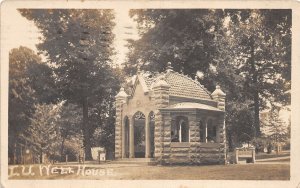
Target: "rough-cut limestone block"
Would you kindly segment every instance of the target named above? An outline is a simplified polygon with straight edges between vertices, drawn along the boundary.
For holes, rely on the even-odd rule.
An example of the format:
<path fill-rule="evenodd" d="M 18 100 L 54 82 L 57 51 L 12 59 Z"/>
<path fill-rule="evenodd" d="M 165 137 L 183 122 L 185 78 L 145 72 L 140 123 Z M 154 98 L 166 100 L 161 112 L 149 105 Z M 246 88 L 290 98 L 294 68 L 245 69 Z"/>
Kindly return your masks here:
<path fill-rule="evenodd" d="M 163 137 L 166 138 L 171 138 L 171 131 L 164 131 L 163 133 Z"/>
<path fill-rule="evenodd" d="M 190 147 L 199 147 L 200 145 L 200 143 L 196 142 L 190 142 Z"/>
<path fill-rule="evenodd" d="M 190 133 L 194 133 L 199 132 L 198 128 L 195 126 L 190 126 Z"/>
<path fill-rule="evenodd" d="M 168 161 L 169 163 L 174 164 L 190 164 L 191 162 L 191 160 L 190 159 L 182 158 L 170 158 Z"/>
<path fill-rule="evenodd" d="M 170 158 L 170 153 L 163 153 L 162 156 L 163 160 L 164 159 Z"/>
<path fill-rule="evenodd" d="M 188 153 L 189 152 L 189 148 L 173 148 L 171 147 L 172 154 L 173 153 Z"/>
<path fill-rule="evenodd" d="M 199 156 L 195 153 L 190 153 L 190 158 L 198 158 Z"/>
<path fill-rule="evenodd" d="M 189 153 L 172 153 L 171 156 L 177 158 L 189 158 L 189 156 L 190 158 Z"/>
<path fill-rule="evenodd" d="M 200 138 L 198 137 L 194 137 L 189 140 L 192 142 L 200 142 Z"/>
<path fill-rule="evenodd" d="M 171 143 L 169 142 L 163 142 L 163 147 L 167 147 L 170 148 L 171 147 Z"/>
<path fill-rule="evenodd" d="M 191 140 L 193 138 L 197 138 L 198 136 L 198 134 L 194 132 L 191 132 L 190 135 Z"/>
<path fill-rule="evenodd" d="M 192 153 L 196 154 L 197 152 L 197 148 L 191 148 L 189 152 Z"/>
<path fill-rule="evenodd" d="M 218 164 L 221 162 L 217 159 L 206 159 L 208 158 L 202 159 L 201 157 L 200 162 L 201 160 L 201 164 Z"/>
<path fill-rule="evenodd" d="M 219 149 L 202 149 L 201 148 L 200 153 L 210 153 L 215 154 L 218 153 L 216 154 L 220 153 Z"/>
<path fill-rule="evenodd" d="M 217 154 L 200 154 L 200 159 L 203 160 L 205 159 L 208 160 L 210 159 L 219 160 L 219 155 Z"/>
<path fill-rule="evenodd" d="M 156 140 L 160 140 L 161 138 L 161 132 L 159 131 L 155 131 L 154 134 L 154 136 Z"/>

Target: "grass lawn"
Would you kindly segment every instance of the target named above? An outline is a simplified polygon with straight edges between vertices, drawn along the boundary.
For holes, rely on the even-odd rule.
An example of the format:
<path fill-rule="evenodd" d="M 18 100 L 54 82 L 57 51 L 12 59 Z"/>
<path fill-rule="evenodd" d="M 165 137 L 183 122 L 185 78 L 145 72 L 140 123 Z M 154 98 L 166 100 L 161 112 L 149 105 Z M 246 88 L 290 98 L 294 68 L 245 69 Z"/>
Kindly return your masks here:
<path fill-rule="evenodd" d="M 256 154 L 256 159 L 267 159 L 271 158 L 284 157 L 290 156 L 290 153 L 289 152 L 285 152 L 283 153 L 278 153 L 280 154 L 272 153 L 269 154 L 265 153 L 260 153 Z"/>
<path fill-rule="evenodd" d="M 39 165 L 31 165 L 32 174 L 26 175 L 22 175 L 22 167 L 18 167 L 14 168 L 15 175 L 9 178 L 12 179 L 104 179 L 114 179 L 118 180 L 122 179 L 135 180 L 154 180 L 158 179 L 169 180 L 181 179 L 192 180 L 290 180 L 290 164 L 245 164 L 243 165 L 222 165 L 200 166 L 144 166 L 134 165 L 130 166 L 122 165 L 88 165 L 82 170 L 77 175 L 78 169 L 78 165 L 51 165 L 49 169 L 49 176 L 46 172 L 46 167 L 42 171 L 42 177 L 41 174 Z M 68 168 L 72 168 L 75 173 L 68 173 Z M 59 170 L 59 168 L 52 168 L 54 167 L 64 167 L 64 170 Z M 24 172 L 28 172 L 29 166 L 28 164 Z M 90 174 L 92 170 L 95 174 Z M 83 165 L 79 167 L 83 169 Z M 18 172 L 20 176 L 16 175 Z"/>

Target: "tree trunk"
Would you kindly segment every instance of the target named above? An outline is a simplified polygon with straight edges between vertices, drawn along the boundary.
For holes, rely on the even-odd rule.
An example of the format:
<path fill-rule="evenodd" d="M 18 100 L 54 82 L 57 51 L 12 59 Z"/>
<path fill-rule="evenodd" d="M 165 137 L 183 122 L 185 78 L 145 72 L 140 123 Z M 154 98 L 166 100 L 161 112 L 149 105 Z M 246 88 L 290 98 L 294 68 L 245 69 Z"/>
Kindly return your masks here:
<path fill-rule="evenodd" d="M 253 88 L 252 88 L 254 104 L 254 126 L 255 130 L 254 131 L 254 135 L 255 137 L 259 137 L 260 136 L 260 132 L 259 107 L 259 99 L 258 82 L 257 71 L 255 67 L 255 61 L 254 56 L 255 58 L 254 49 L 254 42 L 253 35 L 250 39 L 250 60 L 252 76 Z"/>
<path fill-rule="evenodd" d="M 91 143 L 90 139 L 91 139 L 89 123 L 88 122 L 88 99 L 86 96 L 83 100 L 83 133 L 84 139 L 83 141 L 85 153 L 85 159 L 88 160 L 92 160 L 91 149 Z"/>
<path fill-rule="evenodd" d="M 64 155 L 63 157 L 64 148 L 65 138 L 64 136 L 62 141 L 60 155 L 61 153 L 61 162 L 65 161 L 64 160 Z"/>
<path fill-rule="evenodd" d="M 13 164 L 17 164 L 17 142 L 18 141 L 14 140 L 15 143 L 12 145 L 14 146 L 13 151 Z"/>
<path fill-rule="evenodd" d="M 259 137 L 261 132 L 260 131 L 260 117 L 259 112 L 260 114 L 259 107 L 259 94 L 257 90 L 254 94 L 255 95 L 254 98 L 254 112 L 255 112 L 254 116 L 255 132 L 255 137 Z"/>

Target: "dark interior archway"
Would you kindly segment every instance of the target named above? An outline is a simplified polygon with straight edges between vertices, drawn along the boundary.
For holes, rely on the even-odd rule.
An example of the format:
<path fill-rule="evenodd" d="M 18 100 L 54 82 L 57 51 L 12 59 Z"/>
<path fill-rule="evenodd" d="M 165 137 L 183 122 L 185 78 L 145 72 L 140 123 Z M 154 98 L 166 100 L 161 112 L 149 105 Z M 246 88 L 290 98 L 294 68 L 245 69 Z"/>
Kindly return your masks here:
<path fill-rule="evenodd" d="M 153 112 L 150 112 L 149 114 L 149 118 L 150 134 L 150 157 L 153 158 L 154 156 L 155 147 L 154 140 L 155 123 L 155 116 Z"/>
<path fill-rule="evenodd" d="M 125 157 L 128 158 L 129 158 L 129 120 L 127 116 L 124 118 L 124 131 L 125 135 L 124 133 L 125 138 L 124 139 L 125 143 L 124 145 L 125 149 L 124 147 L 125 153 Z"/>
<path fill-rule="evenodd" d="M 144 158 L 145 156 L 145 116 L 142 112 L 138 111 L 139 112 L 136 112 L 133 118 L 134 128 L 134 154 L 135 158 Z"/>

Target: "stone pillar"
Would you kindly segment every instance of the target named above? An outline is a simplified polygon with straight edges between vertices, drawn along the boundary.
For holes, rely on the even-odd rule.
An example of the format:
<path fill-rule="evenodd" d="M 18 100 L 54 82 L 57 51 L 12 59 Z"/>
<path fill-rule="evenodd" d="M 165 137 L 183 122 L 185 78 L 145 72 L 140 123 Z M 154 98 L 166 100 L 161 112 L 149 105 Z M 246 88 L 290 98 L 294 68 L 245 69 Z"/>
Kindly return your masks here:
<path fill-rule="evenodd" d="M 205 143 L 207 143 L 208 131 L 208 127 L 207 129 L 208 125 L 208 119 L 207 119 L 204 121 L 205 125 Z"/>
<path fill-rule="evenodd" d="M 145 147 L 146 145 L 145 150 L 145 158 L 150 158 L 151 151 L 150 136 L 150 118 L 149 116 L 145 116 Z"/>
<path fill-rule="evenodd" d="M 128 96 L 124 90 L 124 88 L 121 88 L 119 93 L 116 96 L 116 114 L 115 133 L 115 158 L 117 159 L 122 157 L 122 132 L 123 116 L 122 111 L 123 113 L 123 106 L 126 105 Z"/>
<path fill-rule="evenodd" d="M 125 137 L 126 139 L 125 132 L 125 127 L 126 123 L 124 119 L 122 121 L 122 132 L 121 130 L 122 134 L 122 158 L 126 158 L 126 154 L 125 147 L 126 147 L 125 144 L 126 142 Z"/>
<path fill-rule="evenodd" d="M 170 87 L 166 81 L 165 80 L 164 76 L 163 75 L 159 77 L 159 79 L 154 83 L 153 87 L 154 95 L 155 105 L 158 110 L 155 111 L 155 132 L 154 136 L 155 148 L 155 158 L 159 161 L 163 160 L 162 159 L 164 143 L 163 139 L 165 135 L 164 134 L 164 118 L 159 109 L 163 109 L 169 105 L 169 91 Z"/>
<path fill-rule="evenodd" d="M 163 114 L 163 126 L 162 133 L 163 131 L 162 138 L 162 159 L 165 164 L 166 164 L 170 163 L 171 151 L 171 125 L 172 119 L 169 113 L 165 114 Z"/>
<path fill-rule="evenodd" d="M 135 157 L 134 150 L 134 126 L 133 121 L 134 123 L 133 118 L 130 122 L 129 127 L 130 131 L 129 129 L 130 133 L 129 140 L 129 151 L 130 149 L 129 156 L 130 158 L 134 158 Z"/>
<path fill-rule="evenodd" d="M 199 116 L 198 118 L 196 113 L 194 114 L 190 114 L 188 117 L 189 126 L 190 136 L 190 151 L 189 149 L 190 155 L 190 162 L 193 164 L 199 164 L 200 162 L 200 147 L 199 149 L 200 143 L 200 128 L 199 126 L 200 120 Z"/>
<path fill-rule="evenodd" d="M 189 126 L 190 136 L 190 142 L 200 142 L 200 128 L 199 126 L 200 118 L 198 118 L 196 114 L 190 114 L 188 117 Z"/>
<path fill-rule="evenodd" d="M 226 143 L 225 120 L 225 114 L 221 115 L 220 115 L 217 120 L 218 132 L 218 137 L 217 139 L 220 144 L 220 164 L 225 164 L 227 161 L 227 148 Z"/>
<path fill-rule="evenodd" d="M 218 121 L 219 141 L 220 145 L 220 163 L 226 163 L 226 152 L 227 148 L 226 143 L 226 134 L 225 130 L 226 130 L 225 126 L 225 101 L 226 95 L 220 88 L 220 86 L 216 86 L 216 88 L 214 92 L 212 93 L 212 97 L 217 103 L 217 108 L 223 111 L 224 111 L 224 114 L 223 114 L 219 116 L 217 121 Z"/>
<path fill-rule="evenodd" d="M 159 160 L 160 156 L 161 158 L 162 144 L 162 137 L 161 132 L 162 134 L 162 128 L 163 122 L 161 112 L 157 110 L 156 112 L 155 110 L 155 120 L 154 137 L 154 157 Z"/>

